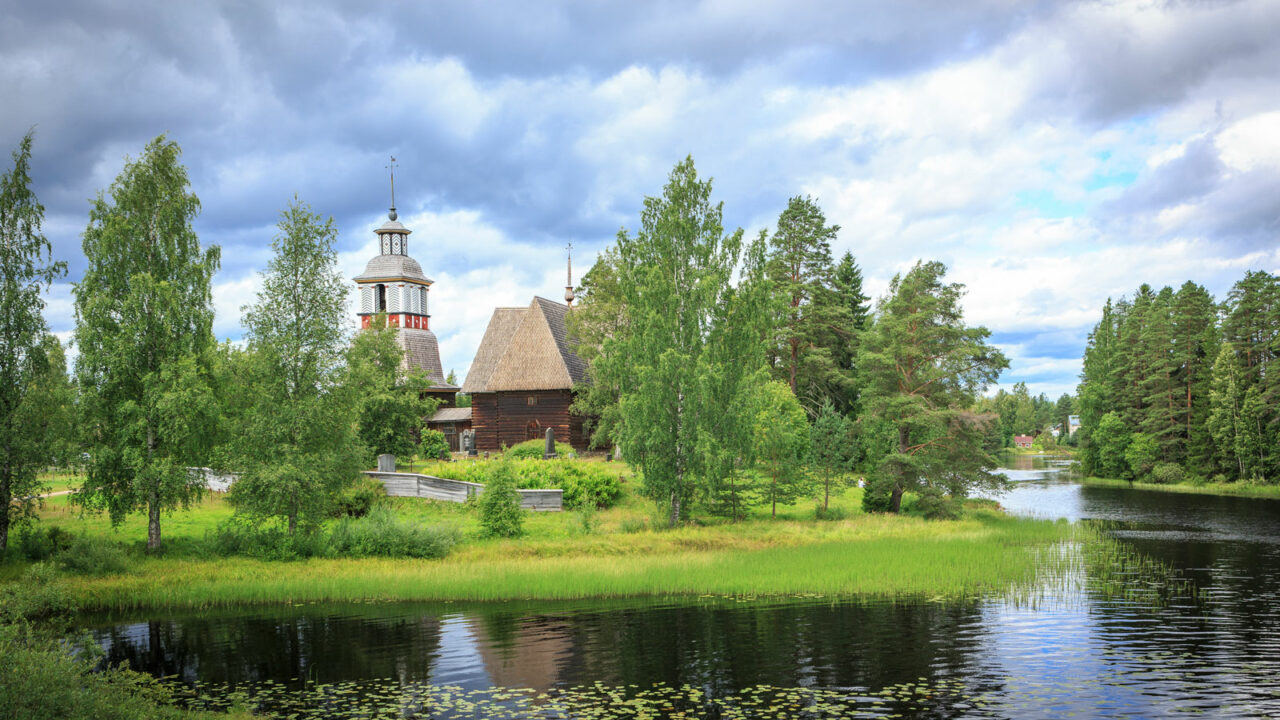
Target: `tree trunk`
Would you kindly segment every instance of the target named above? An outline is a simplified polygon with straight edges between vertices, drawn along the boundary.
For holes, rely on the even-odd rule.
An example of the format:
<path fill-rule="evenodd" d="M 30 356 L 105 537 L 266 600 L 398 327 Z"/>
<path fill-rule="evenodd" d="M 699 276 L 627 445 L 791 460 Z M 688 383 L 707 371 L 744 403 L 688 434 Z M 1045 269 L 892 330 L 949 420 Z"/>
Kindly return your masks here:
<path fill-rule="evenodd" d="M 829 509 L 830 477 L 830 475 L 826 475 L 824 479 L 824 499 L 823 510 L 825 514 Z"/>
<path fill-rule="evenodd" d="M 900 511 L 901 500 L 904 490 L 901 484 L 895 484 L 895 485 L 891 494 L 890 507 L 890 512 L 896 514 Z"/>
<path fill-rule="evenodd" d="M 297 515 L 296 511 L 291 511 L 288 517 L 288 533 L 291 537 L 294 535 L 297 528 Z"/>
<path fill-rule="evenodd" d="M 672 491 L 669 520 L 670 527 L 674 528 L 678 523 L 681 505 L 678 491 Z"/>
<path fill-rule="evenodd" d="M 776 520 L 777 491 L 777 479 L 775 474 L 772 483 L 771 501 L 772 511 L 772 518 Z"/>
<path fill-rule="evenodd" d="M 152 493 L 148 503 L 148 533 L 147 550 L 152 552 L 160 550 L 161 545 L 160 504 L 159 492 L 157 491 Z"/>

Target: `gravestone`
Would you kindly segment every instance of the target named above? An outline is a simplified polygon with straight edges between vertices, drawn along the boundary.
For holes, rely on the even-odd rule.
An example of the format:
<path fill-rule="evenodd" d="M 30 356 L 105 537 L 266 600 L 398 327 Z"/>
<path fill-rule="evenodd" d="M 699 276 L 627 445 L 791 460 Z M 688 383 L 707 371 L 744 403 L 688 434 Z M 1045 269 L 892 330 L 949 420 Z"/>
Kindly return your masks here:
<path fill-rule="evenodd" d="M 546 440 L 545 439 L 544 459 L 553 459 L 557 457 L 555 446 L 554 432 L 552 428 L 547 428 L 545 436 Z"/>
<path fill-rule="evenodd" d="M 474 457 L 478 455 L 477 449 L 475 444 L 474 429 L 467 429 L 462 432 L 462 449 L 469 456 Z"/>
<path fill-rule="evenodd" d="M 396 472 L 396 465 L 395 456 L 392 454 L 380 454 L 377 458 L 377 466 L 379 472 Z"/>

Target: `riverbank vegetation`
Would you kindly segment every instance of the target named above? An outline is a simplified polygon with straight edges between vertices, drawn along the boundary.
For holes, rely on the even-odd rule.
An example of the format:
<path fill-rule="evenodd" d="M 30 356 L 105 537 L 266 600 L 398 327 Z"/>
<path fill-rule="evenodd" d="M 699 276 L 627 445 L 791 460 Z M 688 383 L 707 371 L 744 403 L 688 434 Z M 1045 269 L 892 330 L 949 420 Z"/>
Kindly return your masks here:
<path fill-rule="evenodd" d="M 1079 458 L 1087 474 L 1159 485 L 1185 485 L 1200 491 L 1210 488 L 1280 485 L 1280 364 L 1280 278 L 1266 272 L 1249 271 L 1233 287 L 1220 304 L 1204 288 L 1189 281 L 1176 290 L 1142 285 L 1133 296 L 1107 302 L 1086 347 L 1079 396 L 1081 422 Z"/>
<path fill-rule="evenodd" d="M 1280 485 L 1269 485 L 1241 482 L 1214 483 L 1201 481 L 1197 482 L 1184 482 L 1175 484 L 1135 481 L 1111 478 L 1087 477 L 1082 480 L 1083 485 L 1098 487 L 1110 487 L 1181 493 L 1280 499 Z"/>
<path fill-rule="evenodd" d="M 118 544 L 120 535 L 101 519 L 82 517 L 51 499 L 44 524 L 66 535 L 92 538 L 94 545 L 115 545 L 126 563 L 114 573 L 95 573 L 61 564 L 57 555 L 50 558 L 74 598 L 88 608 L 201 607 L 235 604 L 333 601 L 566 599 L 597 597 L 732 595 L 737 596 L 819 594 L 874 597 L 971 596 L 999 592 L 1035 576 L 1036 550 L 1063 540 L 1073 531 L 1067 524 L 1012 518 L 978 504 L 957 521 L 929 521 L 920 517 L 860 513 L 861 490 L 851 487 L 831 499 L 831 509 L 846 516 L 842 521 L 815 520 L 813 499 L 780 508 L 778 521 L 768 518 L 762 508 L 755 517 L 735 523 L 704 516 L 701 522 L 669 530 L 650 504 L 630 492 L 614 509 L 585 513 L 525 513 L 523 536 L 509 540 L 486 533 L 478 508 L 412 499 L 387 501 L 398 519 L 418 525 L 449 527 L 460 540 L 446 559 L 314 558 L 289 561 L 217 555 L 210 532 L 233 514 L 222 498 L 213 498 L 168 519 L 168 549 L 161 557 Z M 8 563 L 5 574 L 15 580 L 27 571 L 27 563 Z"/>

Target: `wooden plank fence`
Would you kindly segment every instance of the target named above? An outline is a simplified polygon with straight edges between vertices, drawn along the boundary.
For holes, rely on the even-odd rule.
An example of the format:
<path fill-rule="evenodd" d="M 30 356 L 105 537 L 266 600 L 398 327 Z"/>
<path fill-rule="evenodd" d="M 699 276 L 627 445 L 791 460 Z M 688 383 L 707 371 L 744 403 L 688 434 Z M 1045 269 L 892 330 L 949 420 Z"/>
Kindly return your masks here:
<path fill-rule="evenodd" d="M 482 493 L 485 487 L 481 484 L 412 473 L 365 471 L 365 474 L 382 482 L 389 497 L 416 497 L 455 502 L 466 502 L 469 497 Z M 562 511 L 563 489 L 520 489 L 521 508 L 537 511 Z"/>

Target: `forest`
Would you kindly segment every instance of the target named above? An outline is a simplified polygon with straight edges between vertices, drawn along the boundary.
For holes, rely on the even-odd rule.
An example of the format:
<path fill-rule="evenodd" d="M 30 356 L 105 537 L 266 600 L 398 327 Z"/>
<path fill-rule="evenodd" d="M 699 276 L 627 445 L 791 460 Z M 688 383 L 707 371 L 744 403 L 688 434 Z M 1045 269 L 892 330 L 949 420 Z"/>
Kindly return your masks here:
<path fill-rule="evenodd" d="M 1132 296 L 1104 304 L 1100 320 L 1088 337 L 1078 394 L 1082 428 L 1079 433 L 1080 459 L 1087 474 L 1105 477 L 1171 483 L 1185 481 L 1276 483 L 1280 478 L 1280 370 L 1274 363 L 1280 348 L 1280 279 L 1265 271 L 1248 271 L 1219 302 L 1204 287 L 1188 281 L 1179 288 L 1140 286 Z"/>

